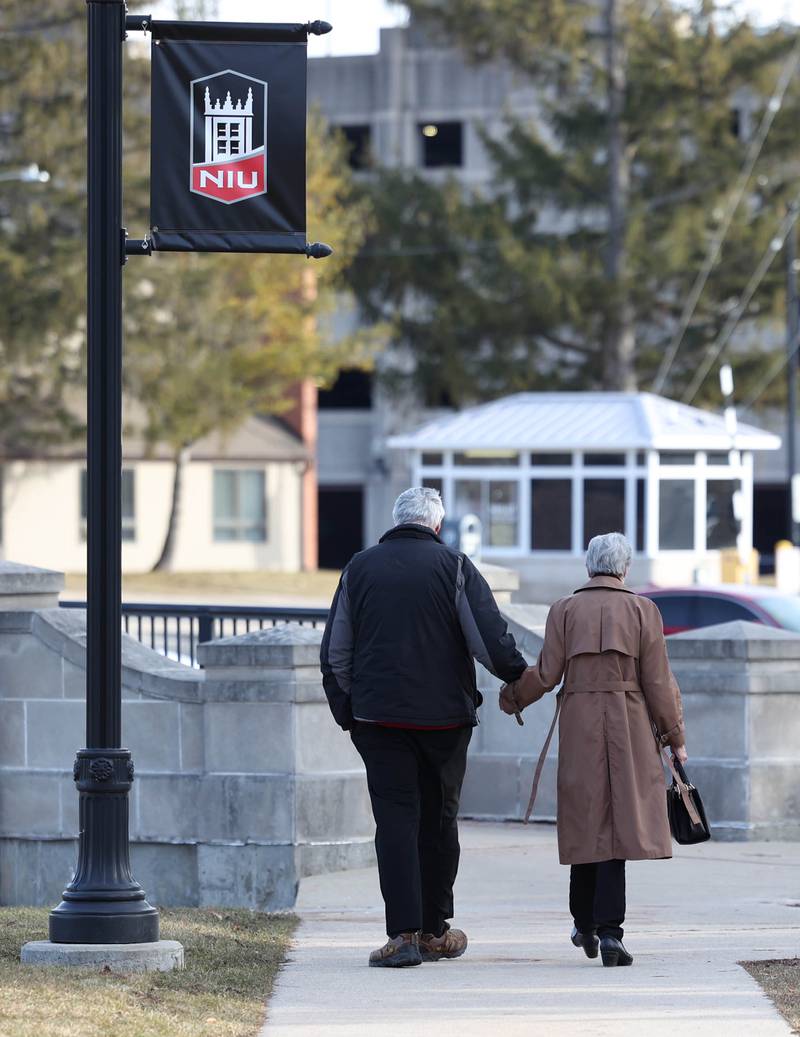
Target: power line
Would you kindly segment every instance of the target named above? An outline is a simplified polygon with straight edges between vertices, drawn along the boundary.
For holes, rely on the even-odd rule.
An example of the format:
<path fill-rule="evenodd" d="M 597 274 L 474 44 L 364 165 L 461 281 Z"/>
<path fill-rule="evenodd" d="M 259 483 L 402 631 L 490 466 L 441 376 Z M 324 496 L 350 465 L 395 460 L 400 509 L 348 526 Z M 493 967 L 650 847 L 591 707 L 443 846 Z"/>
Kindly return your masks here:
<path fill-rule="evenodd" d="M 798 331 L 790 349 L 776 357 L 765 376 L 743 405 L 742 412 L 749 412 L 763 395 L 778 376 L 800 349 L 800 331 Z"/>
<path fill-rule="evenodd" d="M 719 257 L 720 252 L 734 215 L 744 195 L 746 188 L 776 115 L 782 106 L 785 94 L 800 61 L 800 39 L 798 39 L 782 70 L 772 96 L 763 115 L 758 131 L 751 142 L 725 215 L 711 242 L 704 262 L 686 299 L 677 328 L 666 350 L 652 387 L 653 392 L 660 393 L 666 382 L 679 349 L 711 272 Z"/>
<path fill-rule="evenodd" d="M 787 235 L 798 218 L 798 209 L 800 198 L 800 193 L 794 200 L 758 265 L 749 280 L 742 295 L 734 308 L 715 342 L 698 368 L 689 386 L 683 396 L 682 401 L 688 404 L 692 403 L 710 370 L 727 346 L 746 309 L 783 244 Z"/>

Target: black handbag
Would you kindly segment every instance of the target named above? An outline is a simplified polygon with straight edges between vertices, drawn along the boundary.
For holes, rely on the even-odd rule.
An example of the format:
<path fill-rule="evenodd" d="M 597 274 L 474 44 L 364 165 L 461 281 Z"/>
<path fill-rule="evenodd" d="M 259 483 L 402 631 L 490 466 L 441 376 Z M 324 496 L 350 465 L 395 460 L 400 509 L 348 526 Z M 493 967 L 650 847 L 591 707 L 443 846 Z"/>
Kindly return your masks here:
<path fill-rule="evenodd" d="M 673 775 L 673 783 L 666 789 L 668 817 L 672 836 L 679 845 L 690 845 L 710 840 L 711 834 L 701 797 L 695 786 L 691 784 L 681 763 L 667 752 L 661 751 Z"/>

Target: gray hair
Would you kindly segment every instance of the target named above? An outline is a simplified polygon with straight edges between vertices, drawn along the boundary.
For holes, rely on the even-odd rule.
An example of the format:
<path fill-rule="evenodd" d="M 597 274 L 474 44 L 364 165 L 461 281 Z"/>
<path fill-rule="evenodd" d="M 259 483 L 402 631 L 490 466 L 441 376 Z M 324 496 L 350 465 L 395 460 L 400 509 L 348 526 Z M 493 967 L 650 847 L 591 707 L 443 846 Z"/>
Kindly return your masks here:
<path fill-rule="evenodd" d="M 444 517 L 444 507 L 439 492 L 434 489 L 426 487 L 412 487 L 402 492 L 396 500 L 392 514 L 395 525 L 410 523 L 419 524 L 434 529 L 439 528 Z"/>
<path fill-rule="evenodd" d="M 586 556 L 586 567 L 590 578 L 599 575 L 612 575 L 620 577 L 624 577 L 630 565 L 632 554 L 632 549 L 631 545 L 624 535 L 618 532 L 613 532 L 593 537 L 589 543 Z"/>

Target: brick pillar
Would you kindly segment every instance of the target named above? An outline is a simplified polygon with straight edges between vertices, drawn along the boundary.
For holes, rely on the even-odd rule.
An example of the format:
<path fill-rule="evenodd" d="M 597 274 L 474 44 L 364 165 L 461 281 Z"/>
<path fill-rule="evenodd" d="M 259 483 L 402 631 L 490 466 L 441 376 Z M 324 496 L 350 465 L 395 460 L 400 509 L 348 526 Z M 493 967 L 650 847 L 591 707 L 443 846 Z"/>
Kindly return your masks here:
<path fill-rule="evenodd" d="M 305 379 L 296 384 L 289 393 L 293 407 L 282 416 L 284 420 L 300 438 L 309 453 L 309 461 L 301 482 L 301 566 L 303 570 L 315 570 L 318 566 L 318 507 L 317 448 L 318 429 L 317 406 L 318 390 L 312 379 Z"/>

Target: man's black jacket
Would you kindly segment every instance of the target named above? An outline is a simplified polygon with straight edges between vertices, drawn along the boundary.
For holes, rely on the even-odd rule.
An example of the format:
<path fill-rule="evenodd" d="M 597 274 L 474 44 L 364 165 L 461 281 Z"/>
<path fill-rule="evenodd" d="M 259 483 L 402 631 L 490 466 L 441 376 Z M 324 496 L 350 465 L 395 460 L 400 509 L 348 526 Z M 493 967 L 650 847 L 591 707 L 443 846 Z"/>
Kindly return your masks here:
<path fill-rule="evenodd" d="M 473 657 L 506 683 L 518 679 L 527 664 L 517 649 L 484 578 L 466 556 L 446 546 L 432 530 L 419 524 L 403 524 L 388 531 L 377 545 L 355 555 L 343 573 L 330 612 L 321 647 L 322 682 L 335 720 L 346 730 L 353 720 L 426 727 L 476 723 L 476 708 L 480 703 Z"/>

